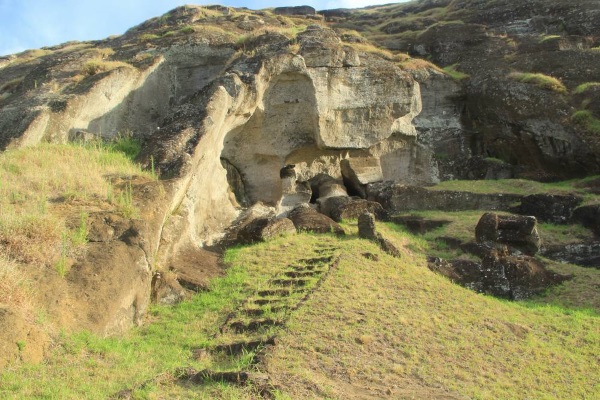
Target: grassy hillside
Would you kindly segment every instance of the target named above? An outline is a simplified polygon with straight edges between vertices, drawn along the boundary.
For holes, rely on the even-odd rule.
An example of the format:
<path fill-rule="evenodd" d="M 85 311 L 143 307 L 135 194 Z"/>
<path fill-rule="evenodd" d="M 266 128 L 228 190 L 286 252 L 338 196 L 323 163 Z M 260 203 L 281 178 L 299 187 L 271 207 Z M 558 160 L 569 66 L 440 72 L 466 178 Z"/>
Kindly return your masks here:
<path fill-rule="evenodd" d="M 30 315 L 32 320 L 39 311 L 29 301 L 28 291 L 33 290 L 27 279 L 27 269 L 46 269 L 48 274 L 64 275 L 68 267 L 66 259 L 77 255 L 86 241 L 86 218 L 88 212 L 99 210 L 114 210 L 126 215 L 135 212 L 128 191 L 120 190 L 111 183 L 111 177 L 141 175 L 151 179 L 150 174 L 143 171 L 130 160 L 140 148 L 130 139 L 122 139 L 113 143 L 96 143 L 85 146 L 44 144 L 36 147 L 11 150 L 0 153 L 0 280 L 4 290 L 0 291 L 0 305 L 20 308 Z"/>
<path fill-rule="evenodd" d="M 16 366 L 1 372 L 2 398 L 105 398 L 127 388 L 133 388 L 133 398 L 256 398 L 255 388 L 216 383 L 195 386 L 176 379 L 182 367 L 219 370 L 254 369 L 249 366 L 253 353 L 230 357 L 201 350 L 212 347 L 227 316 L 263 288 L 267 281 L 281 272 L 282 268 L 299 262 L 317 248 L 332 248 L 339 261 L 322 280 L 318 289 L 296 310 L 281 316 L 286 326 L 272 329 L 267 334 L 277 336 L 276 344 L 257 367 L 269 375 L 273 393 L 280 399 L 321 398 L 473 398 L 490 399 L 519 397 L 525 393 L 532 398 L 594 398 L 600 395 L 598 357 L 600 353 L 600 322 L 597 309 L 581 309 L 575 300 L 569 306 L 543 305 L 544 298 L 526 302 L 507 302 L 477 294 L 458 286 L 426 269 L 424 255 L 409 249 L 416 239 L 410 235 L 381 226 L 382 231 L 403 249 L 400 260 L 384 254 L 373 244 L 356 236 L 354 223 L 344 226 L 351 235 L 345 238 L 304 234 L 229 250 L 225 258 L 230 267 L 226 277 L 214 281 L 210 291 L 198 294 L 193 300 L 174 307 L 154 307 L 147 325 L 120 339 L 103 339 L 87 334 L 63 337 L 47 364 L 35 366 Z"/>

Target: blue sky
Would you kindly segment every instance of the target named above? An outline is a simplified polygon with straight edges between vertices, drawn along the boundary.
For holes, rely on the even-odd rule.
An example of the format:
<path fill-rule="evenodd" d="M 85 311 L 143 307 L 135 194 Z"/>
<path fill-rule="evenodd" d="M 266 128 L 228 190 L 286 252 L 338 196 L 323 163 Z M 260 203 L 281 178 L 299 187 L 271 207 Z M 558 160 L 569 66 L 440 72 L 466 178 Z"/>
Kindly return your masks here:
<path fill-rule="evenodd" d="M 104 0 L 100 1 L 82 0 L 0 0 L 0 55 L 12 54 L 28 49 L 54 45 L 73 40 L 93 40 L 105 38 L 114 34 L 121 34 L 129 28 L 155 16 L 159 16 L 171 9 L 184 4 L 220 4 L 236 7 L 247 7 L 253 9 L 282 6 L 309 5 L 319 9 L 326 9 L 346 7 L 351 8 L 394 2 L 394 0 L 272 0 L 229 0 L 202 2 L 195 2 L 191 0 Z"/>

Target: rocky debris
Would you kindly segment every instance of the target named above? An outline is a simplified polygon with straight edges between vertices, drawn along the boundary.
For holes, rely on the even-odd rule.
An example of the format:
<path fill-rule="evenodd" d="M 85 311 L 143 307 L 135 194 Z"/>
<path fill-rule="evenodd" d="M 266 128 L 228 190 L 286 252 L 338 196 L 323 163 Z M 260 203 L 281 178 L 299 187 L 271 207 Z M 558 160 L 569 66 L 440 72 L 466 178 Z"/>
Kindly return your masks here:
<path fill-rule="evenodd" d="M 309 181 L 313 195 L 310 202 L 316 202 L 318 203 L 330 197 L 348 196 L 346 188 L 341 181 L 334 178 L 328 174 L 320 173 L 313 177 Z"/>
<path fill-rule="evenodd" d="M 375 242 L 387 253 L 395 257 L 401 257 L 401 254 L 397 247 L 390 241 L 388 239 L 384 238 L 382 234 L 376 231 L 375 222 L 375 215 L 366 211 L 358 217 L 358 231 L 359 237 L 367 239 Z"/>
<path fill-rule="evenodd" d="M 188 297 L 188 293 L 180 284 L 173 273 L 156 272 L 153 276 L 151 284 L 151 301 L 156 304 L 169 305 L 174 305 L 184 300 Z"/>
<path fill-rule="evenodd" d="M 584 226 L 594 231 L 596 235 L 600 235 L 600 204 L 594 204 L 580 207 L 574 210 L 573 215 L 573 220 L 579 222 Z"/>
<path fill-rule="evenodd" d="M 276 237 L 296 233 L 296 229 L 293 222 L 287 218 L 282 218 L 263 217 L 254 220 L 245 226 L 238 232 L 237 237 L 238 243 L 242 243 L 244 244 L 268 240 Z"/>
<path fill-rule="evenodd" d="M 542 253 L 545 257 L 556 261 L 574 264 L 587 267 L 594 267 L 600 269 L 600 243 L 577 243 L 560 246 L 551 246 L 545 249 Z"/>
<path fill-rule="evenodd" d="M 424 187 L 410 186 L 392 182 L 373 183 L 367 186 L 368 200 L 375 201 L 381 204 L 388 211 L 394 213 L 407 212 L 419 210 L 439 210 L 452 211 L 475 210 L 510 210 L 515 202 L 521 201 L 522 196 L 511 194 L 487 194 L 441 190 L 432 190 Z"/>
<path fill-rule="evenodd" d="M 539 252 L 541 245 L 541 240 L 537 230 L 537 221 L 535 217 L 526 216 L 504 215 L 500 215 L 493 213 L 484 213 L 480 219 L 475 229 L 476 242 L 492 248 L 502 247 L 506 245 L 516 249 L 519 251 L 532 256 Z"/>
<path fill-rule="evenodd" d="M 532 215 L 542 222 L 561 223 L 569 223 L 572 219 L 574 210 L 583 200 L 580 196 L 571 194 L 567 195 L 541 194 L 534 194 L 522 198 L 520 207 L 518 209 L 518 213 L 524 215 Z"/>
<path fill-rule="evenodd" d="M 300 16 L 305 15 L 316 15 L 316 11 L 313 7 L 307 6 L 295 6 L 291 7 L 277 7 L 273 9 L 273 13 L 279 15 L 296 15 Z"/>
<path fill-rule="evenodd" d="M 332 218 L 334 221 L 339 222 L 343 220 L 356 219 L 365 212 L 373 213 L 379 221 L 386 221 L 390 218 L 388 214 L 379 203 L 362 199 L 347 197 L 349 196 L 336 196 L 325 198 L 326 199 L 319 198 L 318 202 L 320 211 L 324 214 Z"/>
<path fill-rule="evenodd" d="M 571 277 L 549 272 L 541 262 L 530 256 L 510 256 L 507 251 L 492 250 L 486 255 L 481 262 L 462 260 L 448 261 L 434 257 L 428 257 L 428 266 L 432 271 L 442 274 L 457 283 L 477 292 L 514 300 L 520 300 L 525 299 L 535 294 L 542 292 L 550 286 L 563 282 Z"/>
<path fill-rule="evenodd" d="M 258 202 L 247 209 L 243 211 L 227 230 L 225 236 L 220 243 L 225 247 L 238 242 L 238 234 L 257 219 L 270 219 L 276 217 L 276 208 L 265 205 L 261 202 Z"/>
<path fill-rule="evenodd" d="M 109 242 L 124 237 L 125 235 L 132 236 L 139 234 L 135 228 L 134 222 L 116 213 L 108 212 L 90 213 L 86 219 L 87 236 L 86 237 L 89 242 Z M 74 220 L 71 225 L 75 224 Z"/>
<path fill-rule="evenodd" d="M 373 157 L 361 157 L 341 160 L 340 165 L 345 186 L 349 189 L 349 194 L 358 196 L 362 198 L 367 198 L 366 194 L 365 185 L 376 182 L 383 181 L 383 175 L 379 158 Z"/>
<path fill-rule="evenodd" d="M 224 269 L 221 263 L 221 256 L 220 249 L 215 250 L 211 250 L 203 248 L 197 248 L 190 246 L 186 246 L 185 248 L 181 248 L 169 261 L 166 266 L 168 273 L 174 274 L 178 283 L 187 290 L 194 293 L 201 291 L 208 290 L 210 281 L 217 277 L 222 276 Z"/>
<path fill-rule="evenodd" d="M 411 233 L 416 234 L 423 234 L 432 230 L 434 230 L 444 226 L 450 223 L 452 221 L 444 220 L 437 220 L 427 219 L 423 217 L 410 215 L 408 216 L 397 216 L 391 217 L 391 221 L 396 224 L 401 225 L 407 228 Z"/>
<path fill-rule="evenodd" d="M 308 204 L 304 204 L 297 207 L 290 212 L 288 216 L 292 221 L 294 225 L 299 232 L 304 231 L 319 233 L 334 233 L 340 235 L 344 235 L 345 233 L 342 227 L 333 220 L 325 215 L 320 213 L 312 208 Z"/>

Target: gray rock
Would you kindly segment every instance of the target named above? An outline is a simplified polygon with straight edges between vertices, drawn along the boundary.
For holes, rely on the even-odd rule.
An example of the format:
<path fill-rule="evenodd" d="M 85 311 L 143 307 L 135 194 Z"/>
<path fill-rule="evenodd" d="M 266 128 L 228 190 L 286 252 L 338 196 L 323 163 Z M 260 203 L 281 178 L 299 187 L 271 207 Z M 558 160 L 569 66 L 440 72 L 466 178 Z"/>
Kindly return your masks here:
<path fill-rule="evenodd" d="M 294 208 L 289 214 L 289 217 L 298 231 L 306 231 L 318 233 L 334 233 L 340 235 L 344 235 L 345 233 L 342 227 L 330 218 L 318 212 L 306 204 Z"/>
<path fill-rule="evenodd" d="M 382 250 L 391 255 L 395 257 L 400 257 L 401 254 L 397 247 L 390 241 L 382 236 L 379 232 L 376 231 L 375 222 L 375 215 L 369 212 L 365 212 L 359 216 L 358 223 L 359 237 L 366 239 L 371 240 L 375 242 L 380 246 Z"/>
<path fill-rule="evenodd" d="M 442 190 L 430 190 L 424 187 L 408 186 L 392 182 L 381 182 L 367 185 L 367 199 L 378 202 L 389 212 L 406 212 L 418 210 L 435 210 L 452 211 L 475 210 L 511 210 L 514 203 L 521 200 L 522 195 L 506 194 L 487 194 Z"/>
<path fill-rule="evenodd" d="M 327 215 L 337 222 L 350 219 L 357 219 L 366 212 L 374 214 L 377 219 L 381 221 L 386 221 L 390 218 L 388 214 L 379 203 L 361 199 L 351 198 L 347 196 L 337 196 L 335 197 L 330 197 L 323 200 L 321 198 L 317 201 L 323 214 Z"/>
<path fill-rule="evenodd" d="M 367 212 L 359 216 L 358 221 L 358 231 L 359 237 L 371 240 L 376 240 L 378 236 L 375 225 L 375 216 L 372 214 Z"/>
<path fill-rule="evenodd" d="M 292 234 L 296 234 L 296 229 L 292 221 L 287 218 L 272 218 L 266 217 L 264 218 L 260 218 L 253 221 L 244 227 L 237 235 L 238 243 L 249 243 L 262 241 L 266 241 L 273 238 L 284 235 Z"/>
<path fill-rule="evenodd" d="M 521 300 L 541 292 L 552 286 L 571 278 L 571 276 L 560 275 L 547 270 L 541 262 L 532 257 L 526 256 L 510 256 L 505 252 L 494 250 L 488 253 L 481 262 L 462 260 L 448 261 L 433 257 L 428 258 L 428 267 L 433 271 L 441 274 L 459 284 L 477 292 L 514 300 Z"/>
<path fill-rule="evenodd" d="M 507 245 L 529 255 L 533 255 L 540 251 L 541 244 L 541 240 L 537 230 L 537 221 L 535 217 L 527 216 L 518 216 L 512 215 L 506 216 L 493 213 L 484 213 L 480 219 L 475 230 L 476 241 L 487 246 L 492 248 Z"/>
<path fill-rule="evenodd" d="M 575 209 L 583 200 L 580 196 L 571 194 L 567 195 L 539 194 L 534 194 L 522 198 L 518 213 L 525 215 L 532 215 L 536 217 L 541 221 L 555 223 L 567 223 L 571 221 Z"/>

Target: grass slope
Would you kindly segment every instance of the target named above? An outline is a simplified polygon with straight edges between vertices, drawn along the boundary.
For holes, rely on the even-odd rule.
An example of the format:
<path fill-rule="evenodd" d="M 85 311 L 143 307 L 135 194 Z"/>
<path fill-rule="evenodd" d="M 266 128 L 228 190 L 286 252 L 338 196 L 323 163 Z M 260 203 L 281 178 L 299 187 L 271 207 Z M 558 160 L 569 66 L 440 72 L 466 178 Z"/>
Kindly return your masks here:
<path fill-rule="evenodd" d="M 226 277 L 214 281 L 210 291 L 198 294 L 193 300 L 173 307 L 154 307 L 150 323 L 120 339 L 101 339 L 88 334 L 65 337 L 47 364 L 35 366 L 15 366 L 0 373 L 0 397 L 5 398 L 104 398 L 125 388 L 134 388 L 133 399 L 191 398 L 248 399 L 258 396 L 253 390 L 214 382 L 203 386 L 186 386 L 175 381 L 178 366 L 224 370 L 247 367 L 247 357 L 225 360 L 193 351 L 209 346 L 226 316 L 286 265 L 302 257 L 317 245 L 327 244 L 338 249 L 340 261 L 321 286 L 298 310 L 292 313 L 285 328 L 276 332 L 278 343 L 267 355 L 263 368 L 268 372 L 276 390 L 276 398 L 430 398 L 434 397 L 495 399 L 527 396 L 531 398 L 594 398 L 600 395 L 598 359 L 600 352 L 600 321 L 595 311 L 544 305 L 534 302 L 511 303 L 480 295 L 457 286 L 426 269 L 424 256 L 408 247 L 416 238 L 383 225 L 379 228 L 402 248 L 402 258 L 396 259 L 381 252 L 373 243 L 357 238 L 354 224 L 345 224 L 352 236 L 342 239 L 328 235 L 300 235 L 230 250 L 225 258 L 231 266 Z M 366 258 L 365 253 L 376 255 L 378 261 Z M 569 307 L 579 306 L 575 298 Z"/>
<path fill-rule="evenodd" d="M 0 291 L 0 305 L 15 306 L 31 313 L 31 308 L 24 299 L 28 291 L 23 272 L 27 269 L 49 268 L 49 273 L 57 272 L 64 276 L 64 259 L 77 253 L 86 241 L 86 213 L 90 210 L 110 210 L 126 214 L 133 212 L 133 205 L 128 196 L 113 186 L 108 179 L 112 176 L 144 175 L 151 179 L 150 174 L 144 172 L 130 160 L 139 150 L 139 145 L 129 139 L 125 138 L 113 143 L 97 143 L 88 146 L 43 144 L 35 147 L 3 151 L 0 155 L 0 278 L 6 286 L 12 288 L 11 292 Z M 68 227 L 67 219 L 74 216 L 80 221 L 77 227 Z"/>

